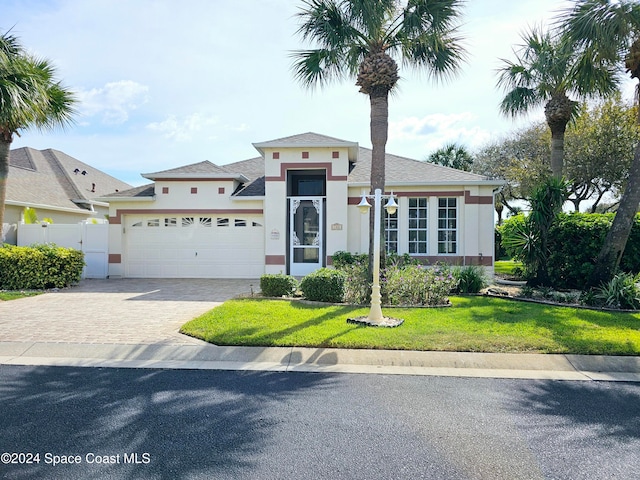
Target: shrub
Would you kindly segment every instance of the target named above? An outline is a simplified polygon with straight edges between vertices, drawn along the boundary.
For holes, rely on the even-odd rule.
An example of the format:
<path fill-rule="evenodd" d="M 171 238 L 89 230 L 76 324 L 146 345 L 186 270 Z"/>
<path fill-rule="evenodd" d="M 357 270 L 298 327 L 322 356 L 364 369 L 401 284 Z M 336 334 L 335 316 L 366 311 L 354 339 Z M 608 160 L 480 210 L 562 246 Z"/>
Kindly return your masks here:
<path fill-rule="evenodd" d="M 8 245 L 0 246 L 0 288 L 10 290 L 56 288 L 62 288 L 75 284 L 80 281 L 84 264 L 84 255 L 81 251 L 69 248 L 59 247 L 53 244 L 43 244 L 24 247 L 19 247 Z"/>
<path fill-rule="evenodd" d="M 349 265 L 368 265 L 368 254 L 353 254 L 347 251 L 336 251 L 332 256 L 332 260 L 333 266 L 337 269 L 341 269 Z"/>
<path fill-rule="evenodd" d="M 299 286 L 307 300 L 335 303 L 339 303 L 343 301 L 344 295 L 345 280 L 346 276 L 344 272 L 332 269 L 322 268 L 304 277 Z"/>
<path fill-rule="evenodd" d="M 472 266 L 457 267 L 453 269 L 453 275 L 457 281 L 457 286 L 455 291 L 461 293 L 477 293 L 485 287 L 486 287 L 488 283 L 486 273 L 484 267 L 472 265 Z"/>
<path fill-rule="evenodd" d="M 601 301 L 606 306 L 611 308 L 630 309 L 640 309 L 640 289 L 637 284 L 640 279 L 640 275 L 636 276 L 626 273 L 621 273 L 616 275 L 613 279 L 596 290 L 596 298 Z"/>
<path fill-rule="evenodd" d="M 401 267 L 395 266 L 388 267 L 385 271 L 385 277 L 382 285 L 383 295 L 389 305 L 444 305 L 448 303 L 448 296 L 457 283 L 448 266 L 438 265 L 434 267 L 425 267 L 418 265 L 409 265 Z"/>
<path fill-rule="evenodd" d="M 260 288 L 264 296 L 275 297 L 290 296 L 297 290 L 298 284 L 297 280 L 291 276 L 283 274 L 263 274 L 260 279 Z"/>
<path fill-rule="evenodd" d="M 613 214 L 594 214 L 578 213 L 564 214 L 560 213 L 556 218 L 549 230 L 549 239 L 548 243 L 549 255 L 547 261 L 549 283 L 556 288 L 583 288 L 594 267 L 594 260 L 597 256 L 603 244 L 612 222 Z M 627 272 L 640 272 L 640 216 L 636 216 L 621 262 L 620 268 Z M 518 232 L 524 228 L 524 216 L 514 216 L 504 222 L 500 229 L 503 241 L 503 245 L 507 248 L 508 254 L 519 260 L 523 260 L 522 251 L 510 249 L 509 238 L 518 236 Z M 525 271 L 525 277 L 531 272 Z"/>
<path fill-rule="evenodd" d="M 367 271 L 368 267 L 366 264 L 356 264 L 343 265 L 339 270 L 345 274 L 344 293 L 344 301 L 348 303 L 359 305 L 364 305 L 370 303 L 371 293 L 371 285 L 368 279 Z"/>

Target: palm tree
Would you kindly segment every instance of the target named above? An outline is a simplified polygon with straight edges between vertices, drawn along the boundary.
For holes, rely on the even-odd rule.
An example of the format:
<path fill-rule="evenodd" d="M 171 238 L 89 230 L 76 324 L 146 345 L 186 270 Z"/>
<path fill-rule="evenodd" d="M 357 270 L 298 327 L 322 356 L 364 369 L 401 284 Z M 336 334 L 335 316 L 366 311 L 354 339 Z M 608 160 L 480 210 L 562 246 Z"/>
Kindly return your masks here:
<path fill-rule="evenodd" d="M 54 79 L 55 70 L 47 60 L 36 58 L 26 52 L 16 37 L 8 32 L 0 35 L 0 227 L 3 223 L 9 165 L 10 147 L 14 137 L 21 130 L 31 128 L 48 129 L 69 124 L 74 113 L 74 95 Z"/>
<path fill-rule="evenodd" d="M 385 151 L 388 133 L 388 95 L 399 81 L 398 68 L 394 56 L 405 65 L 421 68 L 435 78 L 447 78 L 454 74 L 459 67 L 465 55 L 457 35 L 457 23 L 464 0 L 409 0 L 404 6 L 397 0 L 303 0 L 303 6 L 298 16 L 303 20 L 298 32 L 304 41 L 316 44 L 317 48 L 293 52 L 293 70 L 295 78 L 307 87 L 322 86 L 334 80 L 353 78 L 360 91 L 370 97 L 370 133 L 372 146 L 371 183 L 372 192 L 379 188 L 384 191 L 385 175 Z M 373 235 L 370 235 L 370 262 L 372 258 Z"/>
<path fill-rule="evenodd" d="M 428 162 L 451 168 L 453 168 L 465 171 L 470 171 L 473 163 L 473 157 L 467 150 L 465 146 L 453 142 L 447 144 L 434 152 L 427 157 Z"/>
<path fill-rule="evenodd" d="M 563 173 L 564 137 L 567 125 L 578 112 L 579 103 L 568 97 L 574 95 L 582 98 L 595 94 L 605 95 L 614 92 L 617 85 L 615 72 L 608 63 L 589 61 L 588 58 L 577 55 L 571 44 L 560 37 L 554 37 L 548 32 L 543 33 L 540 28 L 533 28 L 522 36 L 524 43 L 515 53 L 517 61 L 503 60 L 504 66 L 499 69 L 498 85 L 507 92 L 499 107 L 503 114 L 514 116 L 525 114 L 534 108 L 543 105 L 547 124 L 552 133 L 550 166 L 553 176 L 560 178 Z"/>
<path fill-rule="evenodd" d="M 576 50 L 580 51 L 585 58 L 593 58 L 611 62 L 621 70 L 623 65 L 632 78 L 640 78 L 640 3 L 634 0 L 577 0 L 573 8 L 566 10 L 560 18 L 561 25 L 565 34 Z M 611 227 L 596 261 L 595 267 L 589 283 L 592 287 L 612 278 L 620 263 L 640 202 L 640 142 L 635 147 L 634 157 L 630 167 L 627 183 Z M 640 86 L 636 86 L 636 103 L 640 92 Z"/>

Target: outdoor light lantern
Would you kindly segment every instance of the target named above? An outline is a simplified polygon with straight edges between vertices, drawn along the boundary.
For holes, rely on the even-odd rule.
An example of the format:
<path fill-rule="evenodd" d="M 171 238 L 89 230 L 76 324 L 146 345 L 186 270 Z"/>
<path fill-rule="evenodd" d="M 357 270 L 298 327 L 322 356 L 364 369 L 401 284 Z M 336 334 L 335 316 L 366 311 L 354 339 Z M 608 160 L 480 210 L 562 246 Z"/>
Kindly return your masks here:
<path fill-rule="evenodd" d="M 366 214 L 369 210 L 371 207 L 370 203 L 368 202 L 366 194 L 363 194 L 362 198 L 359 204 L 357 205 L 359 209 L 361 214 Z"/>
<path fill-rule="evenodd" d="M 396 203 L 392 192 L 391 194 L 388 201 L 385 206 L 385 208 L 387 211 L 389 215 L 393 215 L 397 212 L 398 204 Z"/>

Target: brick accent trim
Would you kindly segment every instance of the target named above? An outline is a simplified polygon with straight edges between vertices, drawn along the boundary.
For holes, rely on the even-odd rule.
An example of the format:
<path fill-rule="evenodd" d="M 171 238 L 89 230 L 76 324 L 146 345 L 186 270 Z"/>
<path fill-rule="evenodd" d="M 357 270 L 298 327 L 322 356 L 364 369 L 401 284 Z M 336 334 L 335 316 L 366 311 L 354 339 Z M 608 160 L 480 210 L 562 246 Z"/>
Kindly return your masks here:
<path fill-rule="evenodd" d="M 464 197 L 465 204 L 484 204 L 489 205 L 493 204 L 493 196 L 477 196 L 471 195 L 469 191 L 415 191 L 409 192 L 403 191 L 405 192 L 394 192 L 394 196 L 401 197 Z M 361 200 L 361 196 L 357 197 L 348 197 L 348 205 L 358 205 Z M 387 195 L 391 193 L 389 190 L 384 193 Z"/>
<path fill-rule="evenodd" d="M 284 266 L 286 262 L 285 257 L 284 255 L 265 255 L 265 264 L 268 265 L 282 265 Z"/>

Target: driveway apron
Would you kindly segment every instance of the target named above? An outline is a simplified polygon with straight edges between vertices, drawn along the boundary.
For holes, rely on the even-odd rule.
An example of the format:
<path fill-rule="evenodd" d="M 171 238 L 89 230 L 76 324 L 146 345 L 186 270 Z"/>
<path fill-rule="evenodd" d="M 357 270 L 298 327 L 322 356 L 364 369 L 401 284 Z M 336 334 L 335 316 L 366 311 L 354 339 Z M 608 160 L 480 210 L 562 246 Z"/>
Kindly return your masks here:
<path fill-rule="evenodd" d="M 104 280 L 86 279 L 77 286 L 23 299 L 0 302 L 0 342 L 52 342 L 126 344 L 165 344 L 170 345 L 201 344 L 205 342 L 177 333 L 181 325 L 232 298 L 241 295 L 248 295 L 259 289 L 259 280 L 215 279 L 108 279 Z"/>

